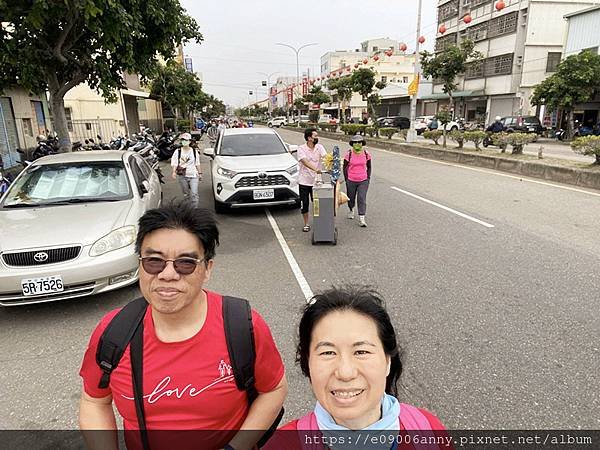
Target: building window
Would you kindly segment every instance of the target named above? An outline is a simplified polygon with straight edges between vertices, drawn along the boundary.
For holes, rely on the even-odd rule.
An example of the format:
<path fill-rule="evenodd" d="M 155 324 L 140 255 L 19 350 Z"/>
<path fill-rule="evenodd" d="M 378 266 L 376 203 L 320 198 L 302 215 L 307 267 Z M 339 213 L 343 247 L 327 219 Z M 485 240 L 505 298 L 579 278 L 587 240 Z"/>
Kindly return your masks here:
<path fill-rule="evenodd" d="M 24 133 L 25 135 L 33 137 L 33 129 L 32 122 L 30 118 L 26 118 L 22 119 Z"/>
<path fill-rule="evenodd" d="M 488 58 L 482 61 L 469 63 L 465 75 L 465 79 L 471 79 L 511 74 L 512 72 L 514 54 L 509 54 L 501 55 L 494 57 Z"/>
<path fill-rule="evenodd" d="M 408 83 L 409 81 L 407 80 L 409 80 L 408 76 L 404 76 L 403 79 L 403 83 Z"/>
<path fill-rule="evenodd" d="M 374 46 L 372 49 L 373 53 L 374 52 L 378 51 L 378 46 Z"/>
<path fill-rule="evenodd" d="M 489 38 L 502 35 L 511 33 L 516 32 L 517 26 L 518 16 L 518 12 L 513 12 L 513 13 L 502 15 L 504 16 L 497 17 L 489 21 L 489 25 L 488 36 Z"/>
<path fill-rule="evenodd" d="M 486 4 L 490 3 L 494 0 L 462 0 L 461 5 L 463 10 L 467 9 L 471 9 Z"/>
<path fill-rule="evenodd" d="M 451 0 L 451 1 L 443 5 L 438 8 L 438 23 L 450 18 L 458 16 L 458 0 Z"/>
<path fill-rule="evenodd" d="M 562 54 L 561 52 L 548 52 L 547 61 L 546 72 L 549 73 L 556 72 L 558 66 L 561 60 Z"/>
<path fill-rule="evenodd" d="M 73 132 L 72 110 L 71 108 L 70 108 L 64 108 L 67 122 L 67 127 L 69 132 Z"/>
<path fill-rule="evenodd" d="M 475 42 L 477 42 L 486 39 L 488 35 L 489 22 L 485 22 L 478 24 L 468 28 L 467 31 L 467 37 Z"/>
<path fill-rule="evenodd" d="M 465 78 L 467 79 L 471 79 L 480 78 L 484 76 L 483 68 L 484 64 L 483 60 L 478 62 L 474 62 L 467 65 L 467 69 L 465 74 Z"/>
<path fill-rule="evenodd" d="M 382 76 L 381 78 L 381 82 L 383 83 L 387 83 L 387 76 Z"/>
<path fill-rule="evenodd" d="M 453 45 L 456 45 L 457 41 L 457 33 L 453 33 L 446 36 L 437 39 L 436 42 L 435 48 L 435 52 L 441 52 L 445 50 L 449 47 Z"/>

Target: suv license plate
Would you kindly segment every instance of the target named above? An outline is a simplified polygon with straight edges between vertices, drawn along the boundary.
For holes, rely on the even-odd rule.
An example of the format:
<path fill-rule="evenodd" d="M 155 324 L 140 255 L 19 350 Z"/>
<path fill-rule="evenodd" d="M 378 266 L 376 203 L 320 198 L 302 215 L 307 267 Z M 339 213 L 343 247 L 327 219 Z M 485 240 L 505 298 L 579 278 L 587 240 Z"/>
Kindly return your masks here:
<path fill-rule="evenodd" d="M 262 190 L 254 190 L 253 193 L 253 199 L 256 200 L 265 200 L 274 199 L 275 195 L 274 194 L 274 189 L 266 189 Z"/>
<path fill-rule="evenodd" d="M 31 296 L 51 293 L 62 292 L 64 288 L 61 275 L 29 279 L 22 279 L 21 283 L 22 287 L 23 296 Z"/>

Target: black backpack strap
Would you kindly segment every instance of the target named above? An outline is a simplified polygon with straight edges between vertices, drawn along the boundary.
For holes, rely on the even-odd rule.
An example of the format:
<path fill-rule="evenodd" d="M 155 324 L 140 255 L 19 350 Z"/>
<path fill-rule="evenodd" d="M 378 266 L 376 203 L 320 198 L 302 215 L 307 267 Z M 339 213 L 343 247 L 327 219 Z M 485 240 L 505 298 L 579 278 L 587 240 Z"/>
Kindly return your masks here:
<path fill-rule="evenodd" d="M 249 405 L 258 397 L 258 392 L 255 386 L 255 359 L 256 361 L 254 334 L 251 307 L 247 300 L 235 297 L 223 296 L 223 317 L 226 342 L 237 388 L 247 392 Z M 267 441 L 274 433 L 284 414 L 284 408 L 282 407 L 276 419 L 257 444 L 259 448 L 264 446 Z"/>
<path fill-rule="evenodd" d="M 136 328 L 131 341 L 130 352 L 132 371 L 132 383 L 134 394 L 134 399 L 139 428 L 141 435 L 143 450 L 150 450 L 147 428 L 146 427 L 143 397 L 143 321 L 141 321 Z"/>
<path fill-rule="evenodd" d="M 99 340 L 96 355 L 96 362 L 102 370 L 103 374 L 99 383 L 98 387 L 104 389 L 109 386 L 110 376 L 113 370 L 117 367 L 126 348 L 133 336 L 138 326 L 142 321 L 148 305 L 147 301 L 142 297 L 129 303 L 118 312 L 105 329 Z"/>

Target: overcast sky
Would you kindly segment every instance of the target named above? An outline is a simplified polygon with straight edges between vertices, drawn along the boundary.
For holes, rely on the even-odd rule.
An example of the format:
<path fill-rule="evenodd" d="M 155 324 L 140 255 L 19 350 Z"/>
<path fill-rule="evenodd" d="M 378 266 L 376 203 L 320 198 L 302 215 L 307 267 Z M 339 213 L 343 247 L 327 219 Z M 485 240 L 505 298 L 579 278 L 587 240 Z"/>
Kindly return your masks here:
<path fill-rule="evenodd" d="M 269 74 L 278 72 L 269 79 L 274 82 L 278 76 L 296 76 L 296 55 L 291 49 L 275 45 L 279 42 L 297 47 L 310 43 L 319 44 L 302 50 L 300 54 L 300 72 L 310 69 L 311 74 L 320 72 L 320 56 L 329 51 L 360 49 L 360 43 L 368 39 L 389 37 L 407 43 L 409 52 L 414 49 L 416 34 L 416 20 L 417 0 L 304 0 L 300 1 L 278 0 L 243 1 L 239 0 L 181 0 L 181 4 L 199 24 L 205 40 L 200 44 L 187 44 L 183 53 L 193 58 L 194 71 L 202 73 L 204 90 L 235 106 L 245 105 L 248 101 L 248 90 L 259 91 L 259 100 L 266 97 L 266 88 L 261 88 L 261 80 L 267 78 L 258 72 Z M 423 0 L 422 33 L 426 38 L 425 48 L 432 49 L 436 31 L 436 10 L 437 0 Z"/>

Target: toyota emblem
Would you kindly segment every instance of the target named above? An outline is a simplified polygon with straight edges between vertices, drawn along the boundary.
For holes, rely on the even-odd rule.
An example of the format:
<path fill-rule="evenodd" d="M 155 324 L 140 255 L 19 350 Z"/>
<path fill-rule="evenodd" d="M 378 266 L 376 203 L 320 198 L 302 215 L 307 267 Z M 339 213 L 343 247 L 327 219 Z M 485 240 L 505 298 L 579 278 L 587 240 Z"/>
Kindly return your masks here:
<path fill-rule="evenodd" d="M 259 172 L 258 175 L 259 178 L 263 179 L 267 177 L 267 173 L 263 172 Z"/>
<path fill-rule="evenodd" d="M 45 262 L 47 261 L 49 257 L 47 253 L 45 252 L 38 252 L 33 257 L 36 262 L 40 263 Z"/>

